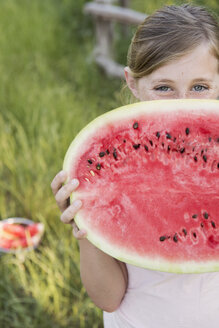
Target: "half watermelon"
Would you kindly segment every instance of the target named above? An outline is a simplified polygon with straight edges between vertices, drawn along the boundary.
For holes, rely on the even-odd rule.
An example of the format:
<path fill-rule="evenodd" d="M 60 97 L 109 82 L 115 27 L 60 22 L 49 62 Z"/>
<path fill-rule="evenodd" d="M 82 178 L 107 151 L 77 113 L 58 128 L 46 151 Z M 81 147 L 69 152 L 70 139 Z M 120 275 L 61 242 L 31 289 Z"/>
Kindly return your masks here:
<path fill-rule="evenodd" d="M 78 227 L 87 230 L 87 238 L 100 249 L 121 261 L 146 268 L 169 272 L 186 273 L 219 271 L 219 100 L 169 100 L 142 102 L 122 107 L 111 111 L 98 117 L 84 128 L 73 141 L 66 154 L 63 167 L 68 173 L 69 179 L 78 178 L 81 184 L 72 195 L 71 200 L 81 199 L 83 203 L 75 218 Z"/>

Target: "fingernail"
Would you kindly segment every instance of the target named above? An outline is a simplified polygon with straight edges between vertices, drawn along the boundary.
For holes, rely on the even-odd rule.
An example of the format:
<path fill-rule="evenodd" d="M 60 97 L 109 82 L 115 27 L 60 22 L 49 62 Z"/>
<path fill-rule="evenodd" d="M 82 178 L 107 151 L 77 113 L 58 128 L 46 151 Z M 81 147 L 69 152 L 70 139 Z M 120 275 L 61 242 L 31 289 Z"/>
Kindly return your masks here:
<path fill-rule="evenodd" d="M 81 200 L 75 200 L 74 202 L 74 206 L 78 208 L 79 208 L 83 205 L 82 204 Z"/>
<path fill-rule="evenodd" d="M 79 183 L 77 179 L 73 179 L 72 181 L 71 179 L 71 183 L 73 186 L 77 186 Z"/>
<path fill-rule="evenodd" d="M 80 237 L 84 237 L 85 236 L 87 232 L 84 230 L 80 230 L 78 233 Z"/>

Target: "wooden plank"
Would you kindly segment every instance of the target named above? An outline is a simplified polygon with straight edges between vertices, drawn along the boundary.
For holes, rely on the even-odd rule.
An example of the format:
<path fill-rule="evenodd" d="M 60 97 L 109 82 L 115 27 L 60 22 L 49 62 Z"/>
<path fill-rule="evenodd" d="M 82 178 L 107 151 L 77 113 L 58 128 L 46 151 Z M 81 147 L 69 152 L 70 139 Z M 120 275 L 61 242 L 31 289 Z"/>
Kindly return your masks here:
<path fill-rule="evenodd" d="M 112 58 L 113 58 L 113 46 L 112 48 L 113 42 L 113 24 L 111 21 L 107 21 L 99 17 L 95 20 L 96 32 L 96 42 L 95 53 L 98 54 Z"/>
<path fill-rule="evenodd" d="M 108 76 L 111 76 L 119 78 L 125 79 L 124 70 L 124 66 L 119 64 L 115 62 L 111 59 L 100 55 L 95 57 L 95 61 L 105 72 Z"/>
<path fill-rule="evenodd" d="M 99 3 L 103 3 L 112 4 L 117 2 L 119 0 L 93 0 L 93 2 Z"/>
<path fill-rule="evenodd" d="M 139 24 L 146 18 L 146 14 L 134 11 L 134 10 L 117 6 L 115 6 L 108 4 L 95 3 L 89 2 L 84 7 L 84 11 L 86 14 L 90 14 L 94 16 L 100 17 L 107 20 L 113 20 L 121 23 L 128 24 L 138 25 Z"/>
<path fill-rule="evenodd" d="M 93 0 L 94 2 L 99 3 L 105 3 L 110 4 L 115 3 L 119 0 Z"/>

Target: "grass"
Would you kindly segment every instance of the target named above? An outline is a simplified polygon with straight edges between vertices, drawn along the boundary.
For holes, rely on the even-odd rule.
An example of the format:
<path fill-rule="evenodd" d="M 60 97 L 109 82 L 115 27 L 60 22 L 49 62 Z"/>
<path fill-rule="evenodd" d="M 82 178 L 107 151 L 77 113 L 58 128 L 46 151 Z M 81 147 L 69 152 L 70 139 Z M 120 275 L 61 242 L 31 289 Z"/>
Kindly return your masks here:
<path fill-rule="evenodd" d="M 92 51 L 94 43 L 93 24 L 91 19 L 83 15 L 82 8 L 86 1 L 80 0 L 30 0 L 1 0 L 0 5 L 0 153 L 0 219 L 17 216 L 25 217 L 45 223 L 45 233 L 38 251 L 17 255 L 1 255 L 0 260 L 0 327 L 15 328 L 50 328 L 75 327 L 98 328 L 102 327 L 102 313 L 89 299 L 80 281 L 78 244 L 72 236 L 70 227 L 60 223 L 59 214 L 50 187 L 51 180 L 61 168 L 63 159 L 68 146 L 79 130 L 93 118 L 108 110 L 121 105 L 120 95 L 121 81 L 107 78 L 99 68 L 92 62 Z M 118 34 L 116 41 L 118 46 L 118 60 L 124 64 L 127 48 L 134 29 L 123 42 Z M 132 1 L 132 7 L 149 13 L 160 6 L 161 1 L 147 2 L 143 5 L 139 0 Z M 217 9 L 215 3 L 211 0 L 213 9 Z"/>

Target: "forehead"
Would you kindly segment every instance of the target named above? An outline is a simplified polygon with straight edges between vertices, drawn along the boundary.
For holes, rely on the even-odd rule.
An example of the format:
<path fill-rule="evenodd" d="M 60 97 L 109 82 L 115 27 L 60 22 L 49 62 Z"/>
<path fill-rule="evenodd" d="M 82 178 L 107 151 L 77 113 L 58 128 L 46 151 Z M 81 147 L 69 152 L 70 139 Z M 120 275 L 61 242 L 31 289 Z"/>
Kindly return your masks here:
<path fill-rule="evenodd" d="M 204 43 L 199 46 L 195 48 L 188 53 L 165 64 L 154 71 L 150 74 L 153 79 L 157 79 L 165 76 L 166 77 L 171 75 L 172 78 L 177 78 L 190 77 L 194 79 L 199 79 L 200 77 L 207 78 L 211 78 L 218 74 L 218 59 L 214 55 L 209 45 L 209 44 Z"/>

